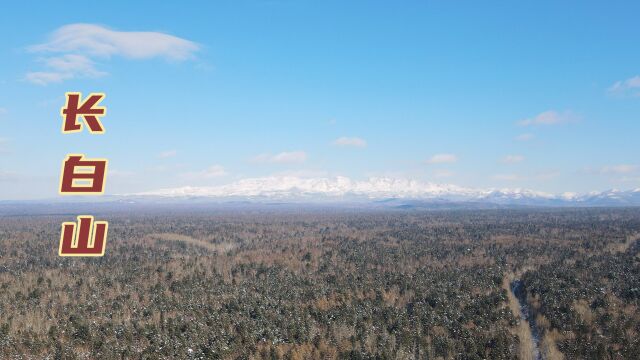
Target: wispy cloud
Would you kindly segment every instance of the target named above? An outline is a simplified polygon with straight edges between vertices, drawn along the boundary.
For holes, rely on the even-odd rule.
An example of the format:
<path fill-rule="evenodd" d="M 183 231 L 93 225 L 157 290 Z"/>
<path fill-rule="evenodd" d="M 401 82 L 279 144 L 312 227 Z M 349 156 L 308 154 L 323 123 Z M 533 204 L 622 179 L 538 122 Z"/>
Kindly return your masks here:
<path fill-rule="evenodd" d="M 113 169 L 109 170 L 108 175 L 110 178 L 123 179 L 127 179 L 134 178 L 136 174 L 135 172 L 123 170 L 116 169 Z"/>
<path fill-rule="evenodd" d="M 51 36 L 47 43 L 32 46 L 28 49 L 37 52 L 70 53 L 82 53 L 98 57 L 109 57 L 117 55 L 134 59 L 146 59 L 156 57 L 177 61 L 185 60 L 192 57 L 194 52 L 200 48 L 196 43 L 184 39 L 160 32 L 154 32 L 116 31 L 96 24 L 70 24 L 57 29 Z"/>
<path fill-rule="evenodd" d="M 169 150 L 161 152 L 158 155 L 158 157 L 163 159 L 168 158 L 174 157 L 177 155 L 177 151 L 175 150 Z"/>
<path fill-rule="evenodd" d="M 60 54 L 55 56 L 50 56 L 40 59 L 46 70 L 26 73 L 25 79 L 33 83 L 43 85 L 75 78 L 97 77 L 106 75 L 104 71 L 96 70 L 94 59 L 109 59 L 116 56 L 132 59 L 140 59 L 161 58 L 171 61 L 182 61 L 193 57 L 195 52 L 199 50 L 199 45 L 194 42 L 160 32 L 134 32 L 116 31 L 99 25 L 89 24 L 71 24 L 61 27 L 52 33 L 48 42 L 28 47 L 29 51 L 41 54 Z"/>
<path fill-rule="evenodd" d="M 27 73 L 25 77 L 27 81 L 41 85 L 45 85 L 49 83 L 55 83 L 74 78 L 94 78 L 107 75 L 107 73 L 96 69 L 93 61 L 84 55 L 71 54 L 67 54 L 61 56 L 41 59 L 48 71 L 32 72 Z"/>
<path fill-rule="evenodd" d="M 6 138 L 0 138 L 0 154 L 5 154 L 9 152 L 9 140 Z"/>
<path fill-rule="evenodd" d="M 434 171 L 434 176 L 437 178 L 444 178 L 451 177 L 455 175 L 455 173 L 449 170 L 443 169 L 438 169 Z"/>
<path fill-rule="evenodd" d="M 333 141 L 333 145 L 344 147 L 356 147 L 363 148 L 367 146 L 367 142 L 363 139 L 358 137 L 341 137 Z"/>
<path fill-rule="evenodd" d="M 75 75 L 71 73 L 51 72 L 30 72 L 25 75 L 25 79 L 30 82 L 36 84 L 41 85 L 45 85 L 51 83 L 56 83 L 64 81 L 75 77 Z"/>
<path fill-rule="evenodd" d="M 554 170 L 550 170 L 546 171 L 539 172 L 535 175 L 535 179 L 543 181 L 547 181 L 556 178 L 561 175 L 560 171 Z"/>
<path fill-rule="evenodd" d="M 523 178 L 522 177 L 516 174 L 497 174 L 491 177 L 495 180 L 502 181 L 515 181 L 520 180 Z"/>
<path fill-rule="evenodd" d="M 618 180 L 621 182 L 632 182 L 640 184 L 640 176 L 624 176 Z M 638 188 L 638 191 L 640 191 L 640 188 Z"/>
<path fill-rule="evenodd" d="M 519 163 L 525 160 L 524 156 L 520 155 L 506 155 L 502 160 L 503 163 L 508 164 L 514 164 Z"/>
<path fill-rule="evenodd" d="M 455 154 L 442 153 L 444 154 L 435 154 L 425 161 L 428 164 L 436 164 L 453 163 L 457 162 L 458 158 Z"/>
<path fill-rule="evenodd" d="M 220 177 L 225 176 L 228 174 L 226 170 L 222 166 L 218 165 L 213 165 L 205 169 L 200 171 L 190 172 L 185 173 L 180 176 L 186 179 L 208 179 Z"/>
<path fill-rule="evenodd" d="M 8 112 L 6 108 L 0 107 L 0 116 L 1 116 L 7 113 Z"/>
<path fill-rule="evenodd" d="M 631 174 L 640 173 L 640 166 L 633 164 L 616 164 L 612 165 L 607 165 L 599 167 L 587 167 L 582 170 L 583 173 L 595 175 L 627 175 Z"/>
<path fill-rule="evenodd" d="M 301 163 L 305 162 L 307 158 L 307 154 L 303 151 L 292 151 L 290 152 L 283 152 L 276 154 L 261 154 L 253 158 L 253 162 L 264 163 L 275 163 L 279 164 L 292 163 Z"/>
<path fill-rule="evenodd" d="M 607 91 L 612 94 L 623 95 L 640 96 L 640 76 L 635 76 L 624 80 L 618 81 L 611 86 Z"/>
<path fill-rule="evenodd" d="M 639 168 L 637 165 L 627 164 L 619 164 L 617 165 L 605 166 L 600 169 L 600 173 L 605 174 L 628 174 L 636 172 Z"/>
<path fill-rule="evenodd" d="M 10 182 L 20 180 L 21 176 L 17 172 L 0 170 L 0 182 Z"/>
<path fill-rule="evenodd" d="M 531 140 L 535 138 L 535 135 L 530 133 L 523 133 L 525 134 L 521 134 L 515 137 L 515 140 L 520 141 L 527 141 Z"/>
<path fill-rule="evenodd" d="M 573 112 L 567 111 L 559 112 L 554 110 L 550 110 L 541 113 L 531 118 L 521 120 L 516 123 L 521 126 L 550 125 L 555 125 L 574 122 L 578 120 L 578 118 Z"/>

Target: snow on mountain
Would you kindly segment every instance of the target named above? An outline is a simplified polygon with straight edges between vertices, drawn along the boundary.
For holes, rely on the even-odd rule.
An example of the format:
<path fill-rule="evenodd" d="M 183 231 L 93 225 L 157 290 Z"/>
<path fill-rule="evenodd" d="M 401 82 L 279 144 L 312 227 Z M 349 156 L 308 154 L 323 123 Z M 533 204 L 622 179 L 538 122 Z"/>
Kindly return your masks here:
<path fill-rule="evenodd" d="M 380 200 L 388 199 L 463 202 L 483 202 L 496 204 L 539 205 L 640 205 L 640 189 L 627 191 L 611 190 L 603 192 L 583 194 L 567 193 L 556 195 L 525 189 L 476 189 L 447 184 L 437 184 L 414 180 L 387 178 L 371 178 L 360 181 L 341 176 L 330 178 L 307 178 L 292 176 L 272 176 L 268 177 L 242 179 L 225 185 L 198 187 L 189 186 L 156 190 L 132 195 L 146 197 L 175 198 L 195 198 L 262 200 L 319 201 Z"/>
<path fill-rule="evenodd" d="M 640 191 L 636 190 L 623 191 L 621 190 L 613 189 L 601 192 L 594 192 L 578 197 L 576 201 L 583 203 L 594 205 L 640 205 Z"/>
<path fill-rule="evenodd" d="M 273 177 L 253 178 L 243 179 L 226 185 L 203 187 L 185 187 L 165 189 L 137 194 L 166 197 L 250 197 L 286 198 L 297 197 L 329 197 L 335 198 L 351 196 L 362 197 L 373 199 L 386 198 L 432 198 L 442 196 L 462 196 L 471 197 L 481 195 L 478 191 L 453 185 L 440 185 L 412 180 L 384 178 L 371 178 L 365 181 L 354 181 L 349 178 L 340 176 L 333 178 L 305 178 L 290 176 L 271 176 Z"/>

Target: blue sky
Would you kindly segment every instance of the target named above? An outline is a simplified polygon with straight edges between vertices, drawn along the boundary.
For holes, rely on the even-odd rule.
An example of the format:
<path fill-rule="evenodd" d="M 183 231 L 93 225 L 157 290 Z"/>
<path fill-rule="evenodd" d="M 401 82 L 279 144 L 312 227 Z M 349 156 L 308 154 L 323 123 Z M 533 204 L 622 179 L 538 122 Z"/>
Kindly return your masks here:
<path fill-rule="evenodd" d="M 228 184 L 240 179 L 287 175 L 314 178 L 344 176 L 354 179 L 388 177 L 481 188 L 526 188 L 553 193 L 640 188 L 640 47 L 639 4 L 628 2 L 543 1 L 527 2 L 321 2 L 298 1 L 214 2 L 111 2 L 99 6 L 70 0 L 63 5 L 11 3 L 0 14 L 0 199 L 56 198 L 60 165 L 66 154 L 82 152 L 91 157 L 106 157 L 111 161 L 106 194 L 140 192 L 161 188 Z M 105 135 L 61 134 L 59 111 L 66 91 L 105 92 L 108 114 L 104 119 Z"/>

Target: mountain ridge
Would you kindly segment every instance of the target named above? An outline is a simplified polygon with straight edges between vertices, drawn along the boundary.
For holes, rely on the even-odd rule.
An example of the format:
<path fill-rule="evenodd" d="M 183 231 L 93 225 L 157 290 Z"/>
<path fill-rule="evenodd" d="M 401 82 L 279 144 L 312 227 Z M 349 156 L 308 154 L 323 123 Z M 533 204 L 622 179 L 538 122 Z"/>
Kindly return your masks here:
<path fill-rule="evenodd" d="M 504 205 L 551 206 L 593 205 L 604 206 L 640 206 L 640 188 L 629 190 L 619 190 L 615 189 L 581 194 L 571 193 L 553 194 L 521 188 L 496 188 L 480 189 L 464 187 L 451 184 L 438 184 L 413 180 L 382 177 L 373 177 L 366 180 L 357 181 L 342 176 L 318 178 L 304 178 L 292 176 L 270 176 L 270 177 L 242 179 L 225 185 L 213 186 L 188 186 L 122 195 L 123 197 L 145 199 L 197 199 L 267 201 L 316 202 L 372 202 L 391 199 L 397 202 L 406 201 L 461 203 L 484 203 Z"/>

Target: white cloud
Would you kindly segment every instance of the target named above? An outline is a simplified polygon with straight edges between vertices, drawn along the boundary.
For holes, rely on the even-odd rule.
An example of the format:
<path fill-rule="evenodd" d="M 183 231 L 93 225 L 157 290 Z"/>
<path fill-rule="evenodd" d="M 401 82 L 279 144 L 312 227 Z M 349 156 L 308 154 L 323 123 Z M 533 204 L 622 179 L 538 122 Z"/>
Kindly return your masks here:
<path fill-rule="evenodd" d="M 434 171 L 434 176 L 437 178 L 442 178 L 451 177 L 455 175 L 455 173 L 449 170 L 443 169 L 438 169 Z"/>
<path fill-rule="evenodd" d="M 554 125 L 573 122 L 578 120 L 578 117 L 570 111 L 558 112 L 554 110 L 550 110 L 539 114 L 532 118 L 521 120 L 517 122 L 521 126 L 544 125 Z"/>
<path fill-rule="evenodd" d="M 129 179 L 135 177 L 136 173 L 129 171 L 114 169 L 108 171 L 108 175 L 110 178 L 123 179 Z"/>
<path fill-rule="evenodd" d="M 508 164 L 514 164 L 519 163 L 525 160 L 524 156 L 520 155 L 506 155 L 502 160 L 503 163 Z"/>
<path fill-rule="evenodd" d="M 640 184 L 640 177 L 636 177 L 624 176 L 618 180 L 621 182 L 632 182 Z M 640 192 L 640 188 L 639 188 L 634 191 Z"/>
<path fill-rule="evenodd" d="M 503 181 L 516 181 L 522 179 L 519 175 L 515 174 L 497 174 L 492 177 L 494 180 Z"/>
<path fill-rule="evenodd" d="M 531 140 L 536 136 L 530 133 L 523 133 L 525 134 L 518 135 L 515 139 L 515 140 L 520 141 L 527 141 Z"/>
<path fill-rule="evenodd" d="M 616 165 L 606 166 L 600 169 L 600 173 L 605 174 L 628 174 L 636 172 L 639 168 L 637 165 L 625 164 L 620 164 Z"/>
<path fill-rule="evenodd" d="M 288 170 L 279 171 L 272 174 L 272 176 L 289 177 L 309 178 L 318 177 L 325 177 L 329 176 L 329 172 L 325 170 L 313 169 L 286 169 Z"/>
<path fill-rule="evenodd" d="M 102 26 L 91 24 L 70 24 L 62 27 L 53 32 L 48 42 L 29 47 L 30 51 L 37 53 L 52 54 L 62 54 L 41 59 L 48 71 L 27 72 L 25 80 L 41 85 L 81 77 L 99 77 L 107 74 L 96 69 L 94 59 L 109 59 L 114 56 L 120 56 L 125 58 L 136 59 L 162 58 L 172 61 L 182 61 L 193 57 L 194 53 L 199 49 L 199 45 L 193 42 L 160 32 L 128 32 L 112 30 Z"/>
<path fill-rule="evenodd" d="M 174 157 L 177 155 L 177 151 L 175 150 L 169 150 L 159 153 L 158 156 L 160 158 L 169 158 Z"/>
<path fill-rule="evenodd" d="M 180 176 L 187 179 L 208 179 L 220 177 L 224 176 L 228 174 L 222 166 L 218 165 L 213 165 L 208 168 L 201 171 L 191 172 L 185 173 Z"/>
<path fill-rule="evenodd" d="M 560 176 L 560 172 L 556 170 L 549 170 L 551 171 L 546 171 L 540 172 L 535 175 L 536 180 L 546 181 L 551 180 L 559 176 Z"/>
<path fill-rule="evenodd" d="M 106 73 L 96 70 L 94 66 L 94 62 L 86 56 L 74 54 L 67 54 L 62 56 L 49 58 L 44 60 L 46 66 L 61 72 L 69 73 L 73 72 L 92 77 L 104 76 Z"/>
<path fill-rule="evenodd" d="M 6 108 L 0 107 L 0 116 L 6 114 L 8 112 Z"/>
<path fill-rule="evenodd" d="M 293 151 L 291 152 L 282 152 L 274 155 L 270 154 L 261 154 L 257 156 L 253 159 L 254 162 L 265 163 L 275 163 L 279 164 L 292 163 L 301 163 L 305 162 L 307 158 L 307 154 L 302 151 Z"/>
<path fill-rule="evenodd" d="M 5 154 L 9 152 L 9 148 L 8 143 L 9 145 L 9 140 L 6 138 L 0 138 L 0 154 Z"/>
<path fill-rule="evenodd" d="M 427 164 L 436 164 L 453 163 L 457 162 L 458 159 L 456 155 L 452 154 L 448 154 L 444 153 L 445 154 L 436 154 L 432 156 L 427 160 L 426 161 Z"/>
<path fill-rule="evenodd" d="M 30 72 L 26 74 L 25 79 L 33 83 L 41 85 L 45 85 L 49 83 L 55 83 L 74 78 L 94 78 L 107 75 L 107 73 L 99 71 L 95 69 L 94 62 L 86 56 L 74 54 L 65 54 L 65 55 L 43 59 L 42 61 L 49 71 L 35 72 Z"/>
<path fill-rule="evenodd" d="M 629 94 L 635 96 L 640 96 L 640 76 L 635 76 L 628 79 L 622 81 L 618 81 L 611 86 L 608 90 L 609 93 L 624 95 L 625 94 Z"/>
<path fill-rule="evenodd" d="M 89 24 L 70 24 L 57 29 L 51 36 L 49 42 L 29 47 L 31 51 L 38 52 L 82 53 L 97 57 L 110 57 L 116 55 L 134 59 L 146 59 L 156 57 L 179 61 L 191 58 L 194 52 L 199 49 L 199 45 L 187 40 L 160 32 L 137 32 L 115 31 L 99 25 Z"/>
<path fill-rule="evenodd" d="M 13 171 L 8 171 L 0 170 L 0 182 L 11 182 L 16 181 L 20 179 L 20 175 L 17 173 Z"/>
<path fill-rule="evenodd" d="M 358 137 L 341 137 L 335 140 L 334 140 L 333 144 L 337 146 L 348 147 L 356 147 L 363 148 L 367 146 L 367 142 L 363 139 Z"/>
<path fill-rule="evenodd" d="M 586 167 L 582 169 L 583 173 L 594 175 L 627 175 L 640 173 L 640 166 L 633 164 L 615 164 L 613 165 L 609 165 L 598 167 Z"/>
<path fill-rule="evenodd" d="M 36 84 L 41 85 L 45 85 L 51 83 L 56 83 L 73 78 L 75 76 L 71 73 L 47 72 L 30 72 L 25 75 L 25 79 L 30 82 Z"/>

